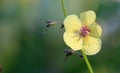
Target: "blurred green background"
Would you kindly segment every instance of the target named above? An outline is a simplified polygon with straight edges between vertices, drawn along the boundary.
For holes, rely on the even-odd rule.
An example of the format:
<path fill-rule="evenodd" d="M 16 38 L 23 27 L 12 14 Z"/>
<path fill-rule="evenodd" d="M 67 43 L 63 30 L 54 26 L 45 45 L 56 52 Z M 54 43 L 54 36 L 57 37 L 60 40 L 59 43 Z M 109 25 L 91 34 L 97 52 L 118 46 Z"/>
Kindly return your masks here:
<path fill-rule="evenodd" d="M 3 73 L 88 73 L 88 71 L 85 63 L 83 59 L 76 56 L 72 56 L 68 58 L 68 60 L 64 62 L 65 53 L 64 52 L 65 49 L 70 49 L 65 44 L 63 40 L 63 37 L 64 29 L 60 29 L 60 25 L 58 25 L 48 28 L 45 26 L 48 25 L 44 22 L 47 20 L 54 20 L 63 21 L 64 19 L 63 11 L 62 10 L 60 0 L 0 0 L 0 64 L 2 64 L 3 69 Z M 120 73 L 120 0 L 65 0 L 65 5 L 67 12 L 68 16 L 70 14 L 75 14 L 79 15 L 80 12 L 88 10 L 93 10 L 96 12 L 97 16 L 97 22 L 101 25 L 103 29 L 102 44 L 102 48 L 100 52 L 96 55 L 92 56 L 88 56 L 89 59 L 95 72 L 96 73 Z"/>

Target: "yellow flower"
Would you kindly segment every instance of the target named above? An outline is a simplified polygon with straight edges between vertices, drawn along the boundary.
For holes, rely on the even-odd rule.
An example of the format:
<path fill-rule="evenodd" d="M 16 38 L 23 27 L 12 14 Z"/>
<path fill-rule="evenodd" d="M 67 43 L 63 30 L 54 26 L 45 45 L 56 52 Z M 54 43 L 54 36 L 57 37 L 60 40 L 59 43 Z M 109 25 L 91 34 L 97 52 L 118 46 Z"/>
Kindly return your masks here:
<path fill-rule="evenodd" d="M 66 44 L 75 51 L 80 50 L 82 49 L 85 53 L 87 55 L 93 55 L 99 52 L 101 48 L 101 41 L 100 37 L 102 33 L 102 29 L 100 25 L 99 25 L 95 22 L 96 16 L 95 12 L 91 10 L 88 11 L 80 13 L 80 19 L 76 16 L 78 15 L 70 15 L 65 18 L 64 23 L 65 31 L 63 37 Z"/>

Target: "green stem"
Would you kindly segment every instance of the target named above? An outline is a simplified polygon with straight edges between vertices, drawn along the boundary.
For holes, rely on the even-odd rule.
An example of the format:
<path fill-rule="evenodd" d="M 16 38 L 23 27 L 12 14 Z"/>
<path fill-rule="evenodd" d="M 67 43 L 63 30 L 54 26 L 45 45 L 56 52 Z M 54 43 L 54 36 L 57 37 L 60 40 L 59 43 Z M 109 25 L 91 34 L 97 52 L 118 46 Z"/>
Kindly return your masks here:
<path fill-rule="evenodd" d="M 90 73 L 94 73 L 90 63 L 88 59 L 83 50 L 82 49 L 82 54 L 86 63 L 87 66 L 90 72 Z"/>
<path fill-rule="evenodd" d="M 67 16 L 64 4 L 64 0 L 61 0 L 61 3 L 63 11 L 65 18 Z"/>
<path fill-rule="evenodd" d="M 82 53 L 87 66 L 90 72 L 90 73 L 94 73 L 92 68 L 88 60 L 88 59 L 83 50 L 82 49 Z M 66 18 L 67 15 L 64 4 L 64 0 L 61 0 L 61 3 L 64 15 Z"/>
<path fill-rule="evenodd" d="M 82 54 L 83 56 L 87 66 L 90 72 L 90 73 L 94 73 L 92 68 L 90 64 L 88 59 L 83 50 L 82 49 Z M 61 3 L 64 15 L 66 18 L 67 15 L 64 4 L 64 0 L 61 0 Z"/>

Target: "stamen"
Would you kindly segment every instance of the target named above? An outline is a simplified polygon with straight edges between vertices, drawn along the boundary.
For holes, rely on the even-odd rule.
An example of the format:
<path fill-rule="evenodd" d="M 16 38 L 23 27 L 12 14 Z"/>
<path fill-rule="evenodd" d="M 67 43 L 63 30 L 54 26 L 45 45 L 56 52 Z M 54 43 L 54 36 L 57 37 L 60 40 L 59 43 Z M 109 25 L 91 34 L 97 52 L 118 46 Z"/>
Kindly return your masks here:
<path fill-rule="evenodd" d="M 90 30 L 90 28 L 89 30 L 87 26 L 83 26 L 80 30 L 80 35 L 83 37 L 85 37 L 89 34 Z"/>

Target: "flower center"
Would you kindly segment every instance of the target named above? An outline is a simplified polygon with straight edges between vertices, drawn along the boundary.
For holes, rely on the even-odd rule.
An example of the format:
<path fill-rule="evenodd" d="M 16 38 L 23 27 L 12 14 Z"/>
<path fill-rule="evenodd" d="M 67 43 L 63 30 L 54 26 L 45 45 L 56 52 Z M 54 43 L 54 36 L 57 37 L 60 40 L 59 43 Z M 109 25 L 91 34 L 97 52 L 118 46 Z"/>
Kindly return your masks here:
<path fill-rule="evenodd" d="M 80 35 L 83 37 L 87 37 L 85 36 L 89 35 L 90 31 L 90 29 L 88 29 L 88 27 L 86 25 L 84 26 L 80 29 Z"/>

